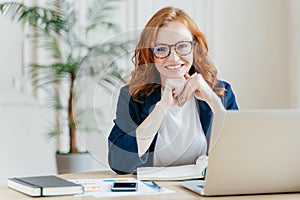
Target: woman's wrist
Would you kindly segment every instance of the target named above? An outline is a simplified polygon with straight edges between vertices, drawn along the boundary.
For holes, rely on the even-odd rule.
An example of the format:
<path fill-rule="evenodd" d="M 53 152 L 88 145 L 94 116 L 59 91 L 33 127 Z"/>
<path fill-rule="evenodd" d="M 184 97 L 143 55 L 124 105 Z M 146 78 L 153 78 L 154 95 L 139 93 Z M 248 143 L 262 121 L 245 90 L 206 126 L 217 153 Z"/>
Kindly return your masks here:
<path fill-rule="evenodd" d="M 167 114 L 171 107 L 164 103 L 165 102 L 160 101 L 156 103 L 156 107 L 160 108 L 165 114 Z"/>
<path fill-rule="evenodd" d="M 226 111 L 226 109 L 225 109 L 223 104 L 220 98 L 214 93 L 213 94 L 209 102 L 207 102 L 212 110 L 214 114 L 217 111 Z"/>

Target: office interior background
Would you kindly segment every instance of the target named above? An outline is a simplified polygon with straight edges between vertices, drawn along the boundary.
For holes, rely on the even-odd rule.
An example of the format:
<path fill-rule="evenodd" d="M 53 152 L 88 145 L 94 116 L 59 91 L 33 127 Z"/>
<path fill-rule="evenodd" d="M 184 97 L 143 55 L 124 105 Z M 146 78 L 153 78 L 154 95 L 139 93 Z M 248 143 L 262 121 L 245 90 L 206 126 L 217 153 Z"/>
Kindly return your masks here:
<path fill-rule="evenodd" d="M 156 11 L 165 6 L 174 6 L 184 9 L 194 20 L 207 37 L 211 59 L 219 71 L 219 77 L 231 83 L 236 95 L 240 109 L 300 109 L 300 101 L 300 41 L 299 37 L 300 33 L 300 0 L 172 0 L 154 0 L 150 1 L 132 0 L 124 0 L 119 3 L 118 10 L 112 14 L 112 18 L 122 27 L 122 33 L 143 28 L 148 20 Z M 24 60 L 34 56 L 34 52 L 24 46 L 25 37 L 22 26 L 12 22 L 1 15 L 0 20 L 0 81 L 0 163 L 0 183 L 5 183 L 7 177 L 16 176 L 51 174 L 56 174 L 55 154 L 56 148 L 56 139 L 48 139 L 45 132 L 47 122 L 53 117 L 45 106 L 41 104 L 40 99 L 33 96 L 30 81 L 26 80 Z M 89 137 L 86 145 L 92 147 L 95 158 L 90 170 L 103 170 L 108 169 L 107 162 L 107 139 L 114 115 L 116 97 L 108 96 L 104 101 L 108 102 L 104 108 L 106 114 L 103 124 L 106 130 L 102 135 Z M 83 8 L 87 1 L 75 1 Z M 101 41 L 111 37 L 101 35 Z M 38 0 L 26 0 L 27 3 L 38 2 Z M 0 0 L 1 4 L 5 0 Z"/>

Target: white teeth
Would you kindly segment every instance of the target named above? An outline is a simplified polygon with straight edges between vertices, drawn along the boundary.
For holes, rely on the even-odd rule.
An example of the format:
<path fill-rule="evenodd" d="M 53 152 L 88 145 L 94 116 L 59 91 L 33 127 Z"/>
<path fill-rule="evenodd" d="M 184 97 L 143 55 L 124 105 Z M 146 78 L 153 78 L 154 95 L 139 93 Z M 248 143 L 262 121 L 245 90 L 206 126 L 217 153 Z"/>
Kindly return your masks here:
<path fill-rule="evenodd" d="M 171 69 L 177 69 L 181 67 L 183 65 L 179 64 L 181 65 L 171 66 L 166 66 L 166 68 Z"/>

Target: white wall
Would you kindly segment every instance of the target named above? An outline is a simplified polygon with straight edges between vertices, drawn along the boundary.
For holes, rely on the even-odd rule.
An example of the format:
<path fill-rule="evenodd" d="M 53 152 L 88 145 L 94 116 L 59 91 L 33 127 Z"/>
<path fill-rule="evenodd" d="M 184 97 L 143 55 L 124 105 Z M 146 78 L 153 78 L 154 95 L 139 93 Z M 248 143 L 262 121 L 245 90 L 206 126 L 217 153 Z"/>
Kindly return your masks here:
<path fill-rule="evenodd" d="M 37 105 L 26 103 L 22 104 L 0 105 L 0 138 L 0 184 L 4 183 L 8 177 L 19 176 L 41 175 L 44 174 L 56 174 L 56 166 L 54 161 L 55 157 L 55 144 L 53 140 L 49 140 L 45 133 L 48 122 L 52 117 L 47 110 Z"/>
<path fill-rule="evenodd" d="M 290 91 L 289 89 L 290 103 L 291 107 L 296 108 L 300 108 L 300 59 L 299 55 L 300 49 L 300 15 L 299 11 L 300 5 L 300 1 L 298 0 L 291 0 L 289 1 L 288 14 L 289 28 L 288 26 L 289 34 L 287 40 L 289 45 L 289 49 L 288 53 L 289 57 L 289 64 L 290 70 L 289 74 L 290 78 Z"/>
<path fill-rule="evenodd" d="M 211 1 L 212 7 L 212 19 L 213 25 L 212 29 L 213 59 L 220 72 L 221 78 L 225 79 L 232 83 L 235 90 L 240 107 L 247 109 L 258 109 L 267 108 L 271 109 L 282 108 L 290 108 L 289 83 L 289 60 L 288 53 L 289 49 L 288 10 L 288 1 L 282 0 L 231 0 L 221 1 L 215 0 Z"/>
<path fill-rule="evenodd" d="M 21 26 L 16 24 L 12 24 L 9 20 L 5 19 L 1 15 L 0 22 L 1 29 L 0 34 L 1 38 L 0 43 L 0 60 L 2 72 L 0 74 L 0 78 L 1 82 L 0 87 L 1 90 L 5 90 L 9 87 L 12 87 L 14 78 L 22 76 L 22 59 L 20 59 L 22 56 L 22 39 L 23 35 L 21 31 Z"/>
<path fill-rule="evenodd" d="M 126 0 L 120 5 L 121 9 L 116 18 L 122 26 L 124 32 L 142 28 L 154 12 L 164 6 L 174 6 L 184 8 L 192 17 L 207 36 L 211 50 L 211 58 L 220 72 L 220 77 L 230 82 L 235 90 L 239 104 L 242 109 L 266 108 L 270 109 L 281 108 L 300 108 L 300 58 L 297 54 L 300 50 L 299 41 L 300 30 L 299 23 L 300 15 L 298 11 L 300 7 L 300 2 L 296 0 L 197 0 L 182 1 L 156 0 L 150 1 Z M 0 150 L 1 154 L 0 183 L 4 182 L 6 176 L 23 175 L 38 173 L 55 173 L 54 146 L 54 141 L 48 141 L 43 134 L 48 115 L 28 93 L 16 89 L 12 81 L 16 78 L 23 84 L 22 72 L 22 46 L 23 36 L 21 27 L 12 24 L 0 15 L 0 65 L 1 69 L 0 78 L 0 127 L 1 139 Z M 116 94 L 100 100 L 100 104 L 107 106 L 105 111 L 107 117 L 103 124 L 107 131 L 101 136 L 92 136 L 90 145 L 95 156 L 94 170 L 99 169 L 107 164 L 107 135 L 112 124 L 114 112 L 111 108 L 116 102 Z M 20 167 L 25 164 L 26 168 Z"/>
<path fill-rule="evenodd" d="M 0 16 L 0 25 L 1 29 L 0 34 L 0 67 L 1 71 L 0 76 L 0 134 L 0 158 L 1 162 L 0 169 L 0 183 L 4 183 L 7 177 L 50 173 L 51 174 L 56 173 L 56 168 L 54 160 L 55 145 L 53 141 L 47 139 L 45 132 L 45 128 L 50 117 L 49 112 L 37 104 L 36 100 L 27 92 L 27 82 L 24 77 L 22 62 L 23 37 L 22 28 L 20 25 L 10 23 L 10 21 Z M 23 83 L 26 83 L 25 88 Z"/>

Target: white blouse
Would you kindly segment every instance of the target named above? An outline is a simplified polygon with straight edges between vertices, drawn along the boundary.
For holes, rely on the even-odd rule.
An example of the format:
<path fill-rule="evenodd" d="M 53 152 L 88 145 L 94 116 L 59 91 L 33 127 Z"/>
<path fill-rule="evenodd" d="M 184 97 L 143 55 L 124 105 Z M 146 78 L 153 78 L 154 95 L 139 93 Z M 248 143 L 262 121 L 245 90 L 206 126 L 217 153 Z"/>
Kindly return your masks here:
<path fill-rule="evenodd" d="M 198 111 L 197 102 L 193 95 L 184 105 L 183 107 L 175 106 L 172 107 L 169 112 L 166 116 L 158 132 L 158 136 L 154 153 L 154 166 L 173 166 L 189 164 L 195 164 L 198 157 L 202 155 L 206 155 L 207 147 L 207 142 L 201 124 Z"/>

